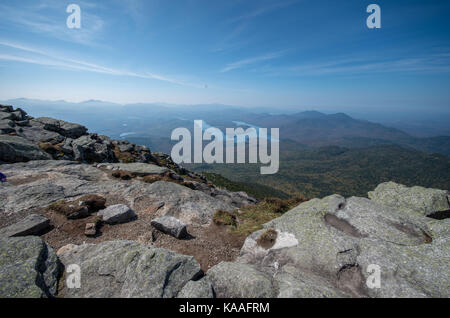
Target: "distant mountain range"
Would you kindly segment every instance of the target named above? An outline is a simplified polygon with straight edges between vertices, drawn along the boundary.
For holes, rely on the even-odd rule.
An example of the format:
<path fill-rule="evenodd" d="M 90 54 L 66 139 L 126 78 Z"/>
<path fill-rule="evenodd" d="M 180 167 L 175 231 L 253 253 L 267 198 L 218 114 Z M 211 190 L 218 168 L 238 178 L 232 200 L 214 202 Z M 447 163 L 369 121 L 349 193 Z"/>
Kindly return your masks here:
<path fill-rule="evenodd" d="M 205 105 L 174 105 L 161 103 L 145 104 L 132 104 L 124 105 L 96 100 L 91 100 L 79 103 L 71 103 L 63 101 L 49 101 L 26 99 L 16 99 L 3 102 L 25 108 L 30 114 L 36 117 L 45 116 L 53 117 L 82 124 L 88 127 L 90 131 L 118 138 L 136 139 L 157 151 L 165 151 L 170 150 L 172 143 L 169 138 L 172 130 L 178 127 L 192 128 L 194 119 L 202 119 L 210 125 L 223 129 L 230 127 L 236 127 L 236 122 L 240 122 L 243 128 L 246 124 L 269 128 L 273 127 L 280 128 L 280 139 L 284 142 L 290 141 L 296 143 L 297 148 L 311 148 L 327 146 L 340 146 L 348 148 L 364 148 L 383 145 L 396 145 L 429 153 L 438 153 L 450 156 L 450 136 L 416 137 L 401 130 L 365 120 L 355 119 L 344 113 L 326 114 L 316 111 L 306 111 L 288 114 L 279 114 L 259 113 L 252 109 L 217 104 Z"/>
<path fill-rule="evenodd" d="M 254 118 L 252 123 L 262 127 L 280 127 L 280 135 L 285 139 L 290 139 L 306 146 L 319 147 L 333 145 L 342 146 L 352 148 L 358 148 L 382 145 L 393 144 L 430 153 L 437 153 L 450 155 L 450 136 L 440 136 L 425 138 L 420 138 L 412 136 L 398 129 L 387 127 L 381 124 L 355 119 L 343 113 L 332 114 L 328 115 L 314 111 L 308 111 L 289 115 L 259 115 Z"/>

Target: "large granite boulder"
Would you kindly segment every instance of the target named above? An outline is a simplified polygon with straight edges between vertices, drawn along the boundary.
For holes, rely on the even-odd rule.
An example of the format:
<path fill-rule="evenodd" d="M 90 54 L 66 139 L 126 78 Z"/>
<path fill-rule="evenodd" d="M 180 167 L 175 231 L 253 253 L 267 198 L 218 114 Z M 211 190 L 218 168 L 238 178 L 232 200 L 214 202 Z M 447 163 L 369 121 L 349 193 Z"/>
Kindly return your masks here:
<path fill-rule="evenodd" d="M 50 155 L 44 152 L 36 145 L 23 138 L 18 136 L 0 135 L 0 161 L 12 163 L 17 162 L 21 162 L 33 160 L 48 160 L 52 159 Z"/>
<path fill-rule="evenodd" d="M 58 289 L 58 280 L 61 271 L 61 267 L 57 257 L 53 249 L 38 237 L 31 237 L 9 238 L 0 238 L 0 297 L 5 298 L 31 298 L 54 297 Z"/>
<path fill-rule="evenodd" d="M 66 297 L 97 298 L 118 298 L 169 298 L 176 297 L 183 288 L 189 281 L 197 279 L 202 273 L 200 266 L 193 257 L 178 254 L 168 250 L 160 249 L 130 241 L 110 241 L 95 245 L 89 244 L 77 246 L 61 252 L 59 256 L 64 265 L 77 264 L 81 270 L 81 288 L 68 288 L 63 281 L 62 295 Z"/>
<path fill-rule="evenodd" d="M 264 225 L 264 229 L 253 233 L 246 239 L 239 258 L 234 264 L 236 271 L 225 274 L 221 264 L 214 267 L 207 273 L 217 294 L 223 290 L 244 290 L 246 283 L 240 283 L 239 271 L 248 271 L 248 265 L 254 271 L 272 279 L 273 291 L 277 297 L 450 297 L 450 269 L 447 265 L 450 261 L 450 231 L 448 219 L 436 220 L 398 208 L 398 205 L 386 203 L 382 204 L 365 198 L 354 197 L 346 199 L 336 194 L 322 199 L 314 199 L 302 204 Z M 268 230 L 277 231 L 276 242 L 270 246 L 263 246 L 260 241 Z M 380 288 L 369 284 L 375 267 L 380 269 Z M 240 297 L 254 297 L 254 291 L 247 291 Z"/>
<path fill-rule="evenodd" d="M 375 190 L 368 193 L 370 199 L 378 203 L 396 208 L 405 211 L 410 211 L 427 216 L 437 212 L 447 211 L 450 210 L 450 196 L 449 191 L 443 190 L 433 189 L 416 186 L 412 187 L 407 187 L 403 185 L 392 182 L 386 182 L 377 186 Z"/>
<path fill-rule="evenodd" d="M 220 209 L 230 211 L 236 208 L 230 204 L 206 194 L 200 191 L 196 191 L 184 186 L 175 183 L 162 181 L 158 181 L 146 186 L 142 186 L 142 183 L 136 183 L 130 186 L 125 192 L 127 196 L 133 196 L 133 201 L 135 205 L 146 206 L 151 206 L 152 204 L 164 202 L 164 206 L 158 210 L 158 217 L 166 215 L 174 217 L 186 224 L 209 224 L 215 212 Z"/>
<path fill-rule="evenodd" d="M 95 194 L 111 196 L 122 199 L 120 203 L 127 205 L 137 213 L 140 213 L 155 205 L 161 206 L 154 218 L 166 215 L 176 217 L 186 224 L 196 223 L 201 224 L 209 224 L 215 212 L 219 209 L 230 211 L 236 207 L 210 195 L 170 182 L 160 181 L 150 184 L 139 181 L 129 184 L 109 178 L 106 172 L 91 165 L 61 160 L 48 160 L 2 165 L 2 173 L 6 174 L 11 187 L 0 187 L 0 212 L 4 210 L 5 216 L 37 208 L 42 208 L 60 200 L 75 200 L 83 195 Z"/>

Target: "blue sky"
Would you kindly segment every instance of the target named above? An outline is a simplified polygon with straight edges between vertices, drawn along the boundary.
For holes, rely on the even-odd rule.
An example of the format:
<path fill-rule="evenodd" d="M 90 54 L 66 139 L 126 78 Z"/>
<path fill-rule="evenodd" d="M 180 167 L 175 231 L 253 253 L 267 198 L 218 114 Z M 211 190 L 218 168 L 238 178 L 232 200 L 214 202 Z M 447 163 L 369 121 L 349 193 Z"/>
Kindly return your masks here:
<path fill-rule="evenodd" d="M 43 99 L 77 101 L 97 99 L 121 103 L 148 102 L 162 102 L 184 104 L 203 104 L 216 103 L 245 106 L 294 107 L 299 109 L 373 111 L 410 111 L 449 112 L 450 106 L 450 1 L 358 0 L 334 1 L 279 0 L 275 1 L 257 0 L 113 0 L 101 1 L 23 0 L 19 1 L 3 0 L 0 4 L 0 100 L 23 97 Z M 382 29 L 368 29 L 366 25 L 366 8 L 371 2 L 380 5 L 382 13 Z M 81 7 L 82 29 L 68 29 L 66 7 L 73 2 Z"/>

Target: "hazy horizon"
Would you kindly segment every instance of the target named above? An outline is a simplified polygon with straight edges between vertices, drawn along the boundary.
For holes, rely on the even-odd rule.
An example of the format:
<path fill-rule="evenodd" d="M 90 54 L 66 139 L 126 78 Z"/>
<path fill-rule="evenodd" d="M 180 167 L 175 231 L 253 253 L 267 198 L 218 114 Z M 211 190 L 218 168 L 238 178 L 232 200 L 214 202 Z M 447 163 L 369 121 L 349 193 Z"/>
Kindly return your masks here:
<path fill-rule="evenodd" d="M 277 114 L 288 114 L 309 111 L 316 111 L 327 114 L 344 113 L 363 119 L 377 118 L 377 120 L 388 121 L 401 119 L 406 120 L 413 118 L 431 118 L 442 119 L 442 116 L 450 116 L 450 108 L 440 109 L 434 109 L 430 110 L 425 108 L 420 108 L 410 109 L 407 113 L 403 111 L 394 108 L 388 113 L 382 109 L 378 108 L 370 109 L 364 108 L 364 106 L 354 109 L 346 107 L 325 107 L 309 105 L 310 106 L 287 106 L 273 105 L 269 106 L 255 105 L 251 106 L 247 105 L 216 103 L 196 103 L 192 104 L 180 103 L 170 103 L 162 101 L 145 101 L 130 103 L 120 103 L 102 99 L 90 99 L 78 101 L 74 101 L 62 99 L 56 100 L 49 100 L 36 98 L 21 97 L 6 99 L 0 99 L 1 103 L 19 103 L 23 102 L 40 103 L 48 103 L 56 105 L 60 103 L 75 104 L 85 104 L 90 103 L 92 107 L 113 105 L 120 106 L 134 105 L 161 106 L 171 108 L 186 107 L 218 106 L 242 109 L 261 113 L 262 112 Z M 12 106 L 20 107 L 20 104 Z"/>
<path fill-rule="evenodd" d="M 390 112 L 372 110 L 368 111 L 362 108 L 360 112 L 343 109 L 319 109 L 312 107 L 297 107 L 293 108 L 279 107 L 247 107 L 239 105 L 209 104 L 195 104 L 191 105 L 160 103 L 121 104 L 98 100 L 89 100 L 81 102 L 71 102 L 60 100 L 44 100 L 19 98 L 10 100 L 0 100 L 0 103 L 21 107 L 31 115 L 38 117 L 53 117 L 69 121 L 82 122 L 94 130 L 99 118 L 110 118 L 122 113 L 121 108 L 129 106 L 137 106 L 140 113 L 145 116 L 157 116 L 166 119 L 170 118 L 175 119 L 181 114 L 187 114 L 191 112 L 197 116 L 195 119 L 201 119 L 205 116 L 210 116 L 215 113 L 220 114 L 224 109 L 238 120 L 241 116 L 247 117 L 252 114 L 288 115 L 311 111 L 315 111 L 327 115 L 343 113 L 355 119 L 378 123 L 401 130 L 414 136 L 421 137 L 450 136 L 450 130 L 448 126 L 450 119 L 450 112 L 432 112 L 422 111 L 416 112 L 410 111 L 406 112 L 394 110 Z M 93 117 L 94 121 L 85 122 L 87 117 Z M 247 122 L 251 123 L 251 118 L 247 118 Z"/>

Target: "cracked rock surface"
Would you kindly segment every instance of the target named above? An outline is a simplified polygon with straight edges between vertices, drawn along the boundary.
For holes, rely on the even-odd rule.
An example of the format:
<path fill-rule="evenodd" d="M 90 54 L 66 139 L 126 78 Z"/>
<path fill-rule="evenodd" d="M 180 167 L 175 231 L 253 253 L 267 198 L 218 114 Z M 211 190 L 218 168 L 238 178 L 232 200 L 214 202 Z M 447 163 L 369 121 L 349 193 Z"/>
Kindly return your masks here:
<path fill-rule="evenodd" d="M 131 241 L 111 241 L 98 244 L 87 244 L 73 247 L 59 254 L 60 259 L 64 265 L 77 264 L 81 271 L 81 288 L 67 288 L 65 284 L 60 294 L 66 297 L 85 298 L 171 298 L 176 297 L 186 284 L 202 274 L 200 266 L 192 256 L 185 256 L 168 250 L 156 248 Z"/>
<path fill-rule="evenodd" d="M 334 195 L 321 199 L 314 199 L 301 204 L 278 218 L 264 225 L 265 229 L 253 233 L 246 239 L 239 258 L 232 266 L 236 273 L 251 270 L 258 288 L 251 289 L 245 280 L 235 279 L 217 279 L 223 275 L 230 275 L 229 264 L 223 263 L 215 266 L 207 274 L 206 278 L 213 282 L 214 290 L 225 291 L 216 295 L 226 297 L 261 297 L 274 295 L 278 297 L 450 297 L 450 238 L 449 219 L 437 220 L 423 216 L 426 213 L 412 213 L 409 201 L 396 200 L 394 205 L 392 192 L 385 202 L 379 194 L 376 200 L 354 197 L 346 199 L 338 195 Z M 258 245 L 258 238 L 268 229 L 275 229 L 279 234 L 277 240 L 288 234 L 292 236 L 286 247 L 275 242 L 272 248 L 266 249 Z M 417 208 L 429 212 L 434 210 L 439 199 L 430 200 L 428 196 L 415 196 Z M 373 266 L 380 268 L 380 288 L 369 288 Z M 434 190 L 442 196 L 448 195 L 446 191 Z M 407 187 L 394 185 L 407 193 Z M 377 188 L 379 193 L 383 185 Z M 265 293 L 269 289 L 273 294 Z"/>

